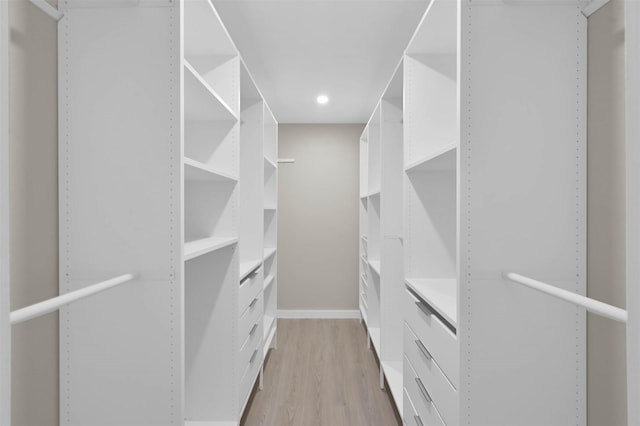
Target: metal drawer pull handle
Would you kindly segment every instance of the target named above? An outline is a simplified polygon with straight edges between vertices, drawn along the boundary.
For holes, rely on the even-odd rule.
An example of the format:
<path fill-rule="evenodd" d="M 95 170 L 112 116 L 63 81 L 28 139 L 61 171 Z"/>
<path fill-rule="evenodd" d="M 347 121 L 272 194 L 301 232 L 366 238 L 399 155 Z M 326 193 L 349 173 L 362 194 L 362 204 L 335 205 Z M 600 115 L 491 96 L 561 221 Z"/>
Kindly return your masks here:
<path fill-rule="evenodd" d="M 425 315 L 430 316 L 432 315 L 432 313 L 430 309 L 421 302 L 420 301 L 416 301 L 415 303 L 416 305 Z"/>
<path fill-rule="evenodd" d="M 414 417 L 415 421 L 418 426 L 424 426 L 422 421 L 419 415 L 415 415 Z"/>
<path fill-rule="evenodd" d="M 258 352 L 258 349 L 255 349 L 249 361 L 250 364 L 252 364 Z"/>
<path fill-rule="evenodd" d="M 254 304 L 255 305 L 258 300 L 257 298 L 254 298 L 252 302 L 250 303 L 249 308 L 253 308 Z"/>
<path fill-rule="evenodd" d="M 253 335 L 258 327 L 258 323 L 255 323 L 250 331 L 249 336 Z"/>
<path fill-rule="evenodd" d="M 261 266 L 257 268 L 250 274 L 253 276 L 257 275 L 261 270 L 262 268 L 262 266 Z"/>
<path fill-rule="evenodd" d="M 425 399 L 430 403 L 432 402 L 432 399 L 422 382 L 420 378 L 417 378 L 415 379 L 418 386 Z"/>
<path fill-rule="evenodd" d="M 430 353 L 427 349 L 419 339 L 416 339 L 415 342 L 419 349 L 425 357 L 429 360 L 433 359 L 432 358 L 432 356 Z"/>

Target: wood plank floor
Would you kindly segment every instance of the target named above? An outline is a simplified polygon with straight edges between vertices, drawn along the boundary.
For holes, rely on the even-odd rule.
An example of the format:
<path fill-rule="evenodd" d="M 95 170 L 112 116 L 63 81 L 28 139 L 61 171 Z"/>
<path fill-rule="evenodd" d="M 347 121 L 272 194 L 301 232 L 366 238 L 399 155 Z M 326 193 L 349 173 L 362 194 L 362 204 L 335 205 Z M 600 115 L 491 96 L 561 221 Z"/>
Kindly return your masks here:
<path fill-rule="evenodd" d="M 388 392 L 379 389 L 379 368 L 373 350 L 367 349 L 366 329 L 358 320 L 280 320 L 278 322 L 278 346 L 276 350 L 271 350 L 265 366 L 264 387 L 262 391 L 256 389 L 248 405 L 241 426 L 261 426 L 394 426 L 402 424 Z"/>

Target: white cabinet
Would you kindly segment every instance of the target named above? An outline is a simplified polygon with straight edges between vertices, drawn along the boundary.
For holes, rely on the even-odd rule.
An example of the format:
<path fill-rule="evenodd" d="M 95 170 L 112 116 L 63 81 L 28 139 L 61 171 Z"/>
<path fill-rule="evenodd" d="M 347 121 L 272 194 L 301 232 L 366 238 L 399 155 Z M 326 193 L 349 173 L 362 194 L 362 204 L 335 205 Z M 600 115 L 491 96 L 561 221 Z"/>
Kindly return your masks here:
<path fill-rule="evenodd" d="M 131 2 L 62 0 L 59 6 L 65 17 L 59 24 L 60 180 L 60 293 L 66 293 L 101 279 L 129 272 L 137 274 L 136 282 L 60 311 L 61 424 L 68 425 L 134 424 L 138 425 L 237 424 L 264 357 L 264 325 L 268 314 L 275 318 L 275 259 L 263 268 L 264 245 L 276 249 L 275 219 L 267 221 L 264 202 L 275 208 L 277 184 L 274 172 L 265 171 L 265 155 L 275 164 L 277 149 L 277 123 L 270 114 L 265 118 L 266 103 L 252 80 L 210 0 L 154 0 Z M 272 297 L 263 291 L 269 281 Z"/>
<path fill-rule="evenodd" d="M 520 272 L 579 294 L 585 294 L 585 170 L 586 20 L 579 2 L 510 2 L 433 0 L 370 120 L 361 142 L 361 155 L 367 159 L 361 187 L 361 223 L 361 256 L 369 261 L 361 276 L 362 310 L 370 329 L 379 326 L 381 339 L 376 346 L 383 372 L 406 424 L 582 424 L 586 423 L 585 314 L 580 309 L 513 284 L 502 277 L 505 272 Z M 387 360 L 401 360 L 404 393 L 395 390 L 397 379 Z M 399 136 L 404 141 L 399 147 L 393 144 Z M 402 94 L 396 102 L 392 93 Z M 400 245 L 393 249 L 396 235 Z"/>

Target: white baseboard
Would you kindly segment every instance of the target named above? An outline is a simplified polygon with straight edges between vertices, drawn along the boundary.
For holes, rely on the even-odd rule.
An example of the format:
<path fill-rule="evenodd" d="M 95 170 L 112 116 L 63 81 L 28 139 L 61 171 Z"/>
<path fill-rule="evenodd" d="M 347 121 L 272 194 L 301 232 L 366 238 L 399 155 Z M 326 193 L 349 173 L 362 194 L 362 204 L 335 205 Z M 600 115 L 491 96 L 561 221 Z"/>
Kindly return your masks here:
<path fill-rule="evenodd" d="M 291 319 L 360 319 L 361 315 L 359 310 L 354 310 L 278 310 L 278 318 Z"/>

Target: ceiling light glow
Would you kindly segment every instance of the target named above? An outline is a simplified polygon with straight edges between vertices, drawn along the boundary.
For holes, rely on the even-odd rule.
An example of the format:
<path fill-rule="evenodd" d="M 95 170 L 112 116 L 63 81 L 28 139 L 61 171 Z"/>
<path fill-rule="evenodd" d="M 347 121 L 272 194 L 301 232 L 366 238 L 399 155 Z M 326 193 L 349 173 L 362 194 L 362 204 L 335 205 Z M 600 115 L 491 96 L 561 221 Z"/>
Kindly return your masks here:
<path fill-rule="evenodd" d="M 322 105 L 327 104 L 329 100 L 328 96 L 324 95 L 319 95 L 317 98 L 317 102 Z"/>

